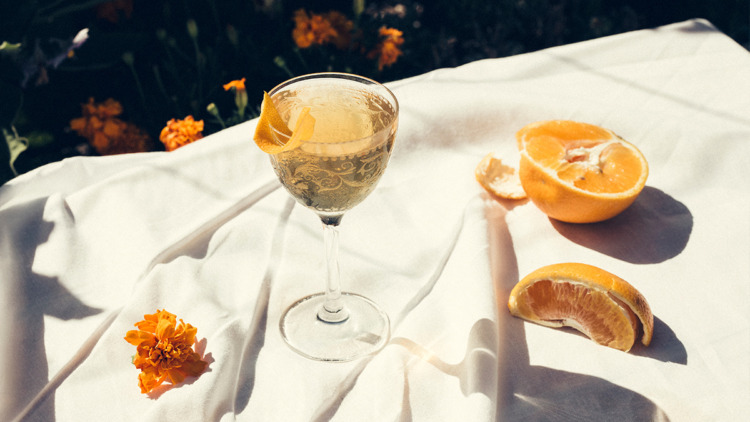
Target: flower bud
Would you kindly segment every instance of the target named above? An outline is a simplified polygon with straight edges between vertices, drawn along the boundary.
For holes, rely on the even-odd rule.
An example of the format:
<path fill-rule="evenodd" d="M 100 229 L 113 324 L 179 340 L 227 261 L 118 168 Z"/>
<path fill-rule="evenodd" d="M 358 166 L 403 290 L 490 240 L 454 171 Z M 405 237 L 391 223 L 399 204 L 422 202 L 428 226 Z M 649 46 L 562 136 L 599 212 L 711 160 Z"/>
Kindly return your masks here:
<path fill-rule="evenodd" d="M 210 103 L 207 107 L 207 111 L 212 115 L 216 117 L 220 116 L 219 115 L 219 112 L 218 107 L 214 104 L 216 103 Z"/>
<path fill-rule="evenodd" d="M 239 45 L 239 37 L 236 29 L 231 25 L 227 25 L 226 30 L 226 34 L 228 39 L 232 45 L 237 46 Z"/>
<path fill-rule="evenodd" d="M 122 59 L 128 66 L 132 66 L 134 63 L 134 56 L 132 52 L 128 51 L 127 51 L 122 54 Z"/>
<path fill-rule="evenodd" d="M 248 103 L 248 96 L 246 90 L 242 89 L 244 90 L 236 90 L 235 97 L 235 103 L 238 109 L 240 115 L 242 115 Z"/>
<path fill-rule="evenodd" d="M 354 0 L 353 3 L 353 10 L 354 16 L 358 18 L 363 12 L 365 7 L 365 1 L 363 0 Z"/>
<path fill-rule="evenodd" d="M 156 36 L 158 40 L 163 42 L 166 41 L 167 37 L 167 32 L 164 28 L 160 28 L 156 30 Z"/>
<path fill-rule="evenodd" d="M 197 24 L 194 19 L 189 19 L 187 22 L 187 31 L 191 38 L 196 39 L 198 35 L 198 29 Z"/>

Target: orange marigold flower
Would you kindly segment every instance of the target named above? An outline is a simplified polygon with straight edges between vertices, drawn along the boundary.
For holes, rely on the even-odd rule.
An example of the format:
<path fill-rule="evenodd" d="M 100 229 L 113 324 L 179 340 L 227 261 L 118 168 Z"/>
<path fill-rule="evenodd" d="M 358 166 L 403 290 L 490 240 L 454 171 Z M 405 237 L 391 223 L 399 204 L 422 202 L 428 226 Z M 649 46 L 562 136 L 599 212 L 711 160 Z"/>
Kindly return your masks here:
<path fill-rule="evenodd" d="M 242 78 L 241 80 L 234 80 L 222 86 L 226 90 L 224 91 L 228 91 L 233 88 L 234 88 L 239 91 L 240 90 L 246 90 L 245 83 L 246 78 Z"/>
<path fill-rule="evenodd" d="M 188 115 L 184 120 L 171 119 L 162 130 L 160 134 L 160 141 L 164 144 L 167 151 L 172 151 L 183 146 L 203 138 L 202 132 L 204 128 L 204 124 L 203 120 L 195 121 L 192 115 Z"/>
<path fill-rule="evenodd" d="M 353 21 L 346 18 L 342 13 L 335 11 L 331 11 L 324 15 L 325 17 L 330 23 L 332 27 L 336 32 L 336 36 L 330 41 L 339 49 L 343 50 L 350 47 L 354 25 Z"/>
<path fill-rule="evenodd" d="M 143 320 L 135 324 L 137 330 L 128 331 L 124 339 L 129 343 L 136 346 L 137 353 L 134 358 L 133 363 L 141 372 L 138 377 L 139 384 L 142 393 L 148 393 L 168 380 L 173 385 L 179 384 L 188 376 L 199 376 L 205 369 L 208 363 L 202 360 L 200 355 L 193 349 L 198 329 L 182 320 L 177 324 L 175 315 L 163 310 L 158 310 L 153 314 L 145 314 Z"/>
<path fill-rule="evenodd" d="M 314 44 L 322 45 L 326 43 L 330 42 L 338 36 L 338 32 L 334 28 L 329 20 L 322 15 L 314 14 L 308 14 L 304 9 L 300 9 L 294 12 L 294 19 L 296 25 L 292 33 L 293 39 L 299 48 L 307 48 Z"/>
<path fill-rule="evenodd" d="M 82 117 L 70 120 L 70 127 L 79 135 L 87 139 L 90 145 L 101 155 L 110 155 L 137 152 L 144 152 L 151 149 L 151 139 L 147 134 L 135 125 L 124 121 L 117 117 L 123 112 L 122 104 L 111 98 L 101 103 L 97 103 L 90 97 L 88 103 L 82 105 Z"/>
<path fill-rule="evenodd" d="M 98 116 L 98 117 L 103 119 L 120 115 L 123 111 L 122 105 L 117 101 L 111 98 L 108 99 L 101 103 L 95 103 L 93 98 L 89 98 L 88 104 L 83 105 L 83 113 L 85 114 Z"/>
<path fill-rule="evenodd" d="M 378 57 L 378 69 L 382 71 L 385 66 L 390 66 L 396 62 L 399 56 L 400 56 L 404 53 L 398 47 L 404 43 L 403 32 L 396 29 L 383 26 L 379 29 L 379 34 L 382 40 L 373 51 L 368 54 L 368 58 L 373 58 Z"/>
<path fill-rule="evenodd" d="M 246 90 L 245 83 L 246 78 L 242 78 L 241 80 L 235 80 L 228 83 L 223 86 L 226 91 L 233 89 L 235 90 L 235 103 L 238 109 L 238 114 L 243 117 L 244 111 L 248 103 L 248 98 Z"/>

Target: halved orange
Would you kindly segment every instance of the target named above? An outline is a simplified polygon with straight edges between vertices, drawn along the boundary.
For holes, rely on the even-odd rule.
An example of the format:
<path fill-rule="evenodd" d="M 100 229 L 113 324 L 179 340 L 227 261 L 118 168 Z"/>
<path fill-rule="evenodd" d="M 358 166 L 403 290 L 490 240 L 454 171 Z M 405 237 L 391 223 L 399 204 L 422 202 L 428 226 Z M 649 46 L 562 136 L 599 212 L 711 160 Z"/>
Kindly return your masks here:
<path fill-rule="evenodd" d="M 521 156 L 519 171 L 519 176 L 525 192 L 535 205 L 550 217 L 566 222 L 577 223 L 587 223 L 605 220 L 615 216 L 631 205 L 644 187 L 648 174 L 648 164 L 642 153 L 633 145 L 609 130 L 591 124 L 562 120 L 534 122 L 517 132 L 516 137 Z"/>
<path fill-rule="evenodd" d="M 494 153 L 489 153 L 480 162 L 475 169 L 475 177 L 482 187 L 491 193 L 501 198 L 510 199 L 523 199 L 527 197 L 522 185 L 518 174 L 515 168 L 505 165 L 499 157 Z"/>
<path fill-rule="evenodd" d="M 314 130 L 315 120 L 309 113 L 310 107 L 303 108 L 297 120 L 294 130 L 290 130 L 287 124 L 282 118 L 275 106 L 269 94 L 264 92 L 264 98 L 261 105 L 261 111 L 254 135 L 254 140 L 257 146 L 265 152 L 271 154 L 276 154 L 296 148 L 302 142 L 311 138 Z"/>
<path fill-rule="evenodd" d="M 633 345 L 640 328 L 642 332 L 641 342 L 646 346 L 650 344 L 653 333 L 653 315 L 646 299 L 637 289 L 623 279 L 600 268 L 591 265 L 579 263 L 560 263 L 542 267 L 530 273 L 515 285 L 508 299 L 508 307 L 512 315 L 544 326 L 555 327 L 565 326 L 575 328 L 599 344 L 628 352 Z"/>

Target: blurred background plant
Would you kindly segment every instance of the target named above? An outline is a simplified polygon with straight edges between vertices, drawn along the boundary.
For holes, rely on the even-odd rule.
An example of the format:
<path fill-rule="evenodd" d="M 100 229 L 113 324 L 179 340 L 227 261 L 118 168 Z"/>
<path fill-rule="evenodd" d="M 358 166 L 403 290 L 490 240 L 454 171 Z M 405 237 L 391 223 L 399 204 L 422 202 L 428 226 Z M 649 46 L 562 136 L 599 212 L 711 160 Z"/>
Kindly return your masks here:
<path fill-rule="evenodd" d="M 503 57 L 637 29 L 652 27 L 698 17 L 706 18 L 746 48 L 750 47 L 750 13 L 747 0 L 512 0 L 477 0 L 391 1 L 331 0 L 314 5 L 298 0 L 29 0 L 3 3 L 0 7 L 0 134 L 0 183 L 44 164 L 77 155 L 98 155 L 171 149 L 256 116 L 263 92 L 292 76 L 319 71 L 340 71 L 356 73 L 385 82 L 486 58 Z"/>

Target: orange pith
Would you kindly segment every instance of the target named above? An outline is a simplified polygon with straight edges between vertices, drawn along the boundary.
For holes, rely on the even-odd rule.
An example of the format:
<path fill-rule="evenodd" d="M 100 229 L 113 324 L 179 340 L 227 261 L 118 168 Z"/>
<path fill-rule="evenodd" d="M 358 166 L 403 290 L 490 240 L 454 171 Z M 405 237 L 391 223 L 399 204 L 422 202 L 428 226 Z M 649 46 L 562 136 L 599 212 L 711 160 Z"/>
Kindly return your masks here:
<path fill-rule="evenodd" d="M 608 130 L 594 125 L 571 121 L 556 120 L 539 122 L 528 125 L 517 132 L 516 137 L 521 156 L 519 175 L 523 187 L 530 199 L 548 216 L 565 222 L 584 223 L 601 221 L 615 216 L 632 204 L 645 185 L 648 174 L 648 165 L 642 153 L 634 146 Z"/>
<path fill-rule="evenodd" d="M 650 344 L 653 331 L 653 315 L 647 302 L 641 293 L 626 281 L 615 275 L 594 266 L 578 263 L 560 263 L 539 268 L 522 279 L 512 290 L 508 302 L 509 311 L 513 315 L 544 326 L 557 327 L 567 326 L 577 329 L 599 344 L 625 351 L 630 350 L 640 329 L 642 333 L 641 341 L 646 347 Z"/>
<path fill-rule="evenodd" d="M 522 199 L 526 198 L 526 194 L 523 188 L 518 174 L 515 168 L 505 165 L 500 158 L 496 157 L 494 153 L 489 153 L 480 162 L 475 169 L 475 177 L 482 187 L 491 193 L 499 197 L 507 199 Z"/>

